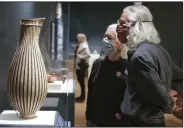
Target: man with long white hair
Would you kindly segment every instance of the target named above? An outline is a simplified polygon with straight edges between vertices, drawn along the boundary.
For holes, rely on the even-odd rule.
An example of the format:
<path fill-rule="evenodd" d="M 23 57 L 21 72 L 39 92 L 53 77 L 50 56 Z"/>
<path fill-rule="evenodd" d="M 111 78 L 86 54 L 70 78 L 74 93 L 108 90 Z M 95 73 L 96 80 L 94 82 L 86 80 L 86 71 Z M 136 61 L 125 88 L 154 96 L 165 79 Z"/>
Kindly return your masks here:
<path fill-rule="evenodd" d="M 119 41 L 118 43 L 116 31 L 117 24 L 113 24 L 109 26 L 108 27 L 105 36 L 102 42 L 102 43 L 104 47 L 104 55 L 103 55 L 93 63 L 93 64 L 90 76 L 88 82 L 88 95 L 86 109 L 86 114 L 87 126 L 109 127 L 116 126 L 126 126 L 127 124 L 125 120 L 121 121 L 120 116 L 121 118 L 121 114 L 120 105 L 124 98 L 123 96 L 124 94 L 126 85 L 125 84 L 125 80 L 123 76 L 123 72 L 124 72 L 127 66 L 126 46 L 123 47 Z"/>
<path fill-rule="evenodd" d="M 130 50 L 128 52 L 128 57 L 129 63 L 128 68 L 125 72 L 126 76 L 127 86 L 125 93 L 124 100 L 121 105 L 121 109 L 124 114 L 126 114 L 129 119 L 130 124 L 133 126 L 165 126 L 164 119 L 164 114 L 167 113 L 169 114 L 173 112 L 174 103 L 173 99 L 170 97 L 168 93 L 171 88 L 173 73 L 172 69 L 175 65 L 167 51 L 162 47 L 159 44 L 161 40 L 157 31 L 153 23 L 153 19 L 152 15 L 150 11 L 147 7 L 140 5 L 129 6 L 124 9 L 119 21 L 119 24 L 116 29 L 118 38 L 120 42 L 127 45 Z"/>

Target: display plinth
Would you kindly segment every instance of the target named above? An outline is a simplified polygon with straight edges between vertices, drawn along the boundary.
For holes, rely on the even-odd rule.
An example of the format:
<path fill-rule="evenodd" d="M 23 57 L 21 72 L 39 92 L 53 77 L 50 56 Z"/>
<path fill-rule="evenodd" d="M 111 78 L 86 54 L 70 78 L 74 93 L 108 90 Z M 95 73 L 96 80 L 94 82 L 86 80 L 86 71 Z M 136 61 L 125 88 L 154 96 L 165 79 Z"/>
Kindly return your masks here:
<path fill-rule="evenodd" d="M 23 127 L 30 126 L 34 127 L 37 126 L 48 127 L 52 126 L 63 127 L 65 126 L 65 122 L 57 111 L 38 111 L 36 114 L 37 117 L 33 119 L 24 119 L 20 118 L 18 113 L 17 113 L 13 110 L 5 110 L 1 113 L 0 118 L 0 126 L 4 126 L 8 127 L 13 126 Z"/>
<path fill-rule="evenodd" d="M 76 84 L 74 80 L 70 78 L 67 78 L 63 84 L 59 86 L 62 86 L 61 89 L 53 90 L 55 89 L 48 89 L 47 96 L 47 98 L 42 107 L 41 110 L 49 110 L 53 109 L 58 111 L 65 121 L 67 121 L 67 125 L 64 126 L 69 127 L 74 127 L 74 113 L 75 107 L 74 109 L 75 101 L 75 86 Z M 59 100 L 56 108 L 51 107 L 47 107 L 47 106 L 51 106 L 51 104 L 55 104 L 54 100 L 52 101 L 51 99 L 48 103 L 48 100 L 46 100 L 50 98 L 58 98 Z"/>
<path fill-rule="evenodd" d="M 73 81 L 74 83 L 73 79 L 66 79 L 65 83 L 63 84 L 57 85 L 61 87 L 57 87 L 61 89 L 54 89 L 54 87 L 52 88 L 53 89 L 49 88 L 47 93 L 50 94 L 54 94 L 69 93 L 74 93 L 75 89 L 73 83 L 74 85 Z M 51 85 L 53 86 L 55 85 Z"/>
<path fill-rule="evenodd" d="M 56 90 L 61 90 L 63 83 L 63 81 L 56 81 L 53 83 L 48 83 L 48 89 L 49 91 Z"/>

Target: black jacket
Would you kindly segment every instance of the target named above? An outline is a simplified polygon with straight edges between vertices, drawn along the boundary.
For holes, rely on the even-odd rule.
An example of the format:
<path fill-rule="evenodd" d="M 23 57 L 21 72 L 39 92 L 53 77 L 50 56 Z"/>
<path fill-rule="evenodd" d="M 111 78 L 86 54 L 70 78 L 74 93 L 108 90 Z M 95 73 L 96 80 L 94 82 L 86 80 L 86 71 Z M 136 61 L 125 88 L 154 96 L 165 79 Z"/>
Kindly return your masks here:
<path fill-rule="evenodd" d="M 128 70 L 124 72 L 126 72 L 126 76 L 127 88 L 126 88 L 124 100 L 121 106 L 122 112 L 129 116 L 133 120 L 139 121 L 145 123 L 156 123 L 163 122 L 164 117 L 164 113 L 171 113 L 174 105 L 173 101 L 169 95 L 168 96 L 168 91 L 171 89 L 172 81 L 181 81 L 181 74 L 182 76 L 181 70 L 177 70 L 176 66 L 173 62 L 167 51 L 162 47 L 160 45 L 149 43 L 144 42 L 139 45 L 136 50 L 128 51 L 128 57 L 129 63 Z M 173 74 L 178 74 L 175 78 Z M 174 87 L 178 89 L 177 85 Z"/>
<path fill-rule="evenodd" d="M 91 73 L 88 82 L 88 94 L 86 112 L 86 120 L 90 120 L 95 124 L 99 126 L 112 126 L 117 123 L 115 118 L 115 114 L 121 112 L 120 107 L 121 104 L 124 98 L 124 93 L 126 85 L 125 84 L 125 80 L 123 77 L 123 73 L 122 76 L 117 76 L 117 72 L 125 73 L 123 72 L 125 71 L 127 64 L 127 60 L 122 60 L 114 62 L 110 61 L 107 56 L 104 60 L 102 59 L 97 59 L 93 64 Z"/>

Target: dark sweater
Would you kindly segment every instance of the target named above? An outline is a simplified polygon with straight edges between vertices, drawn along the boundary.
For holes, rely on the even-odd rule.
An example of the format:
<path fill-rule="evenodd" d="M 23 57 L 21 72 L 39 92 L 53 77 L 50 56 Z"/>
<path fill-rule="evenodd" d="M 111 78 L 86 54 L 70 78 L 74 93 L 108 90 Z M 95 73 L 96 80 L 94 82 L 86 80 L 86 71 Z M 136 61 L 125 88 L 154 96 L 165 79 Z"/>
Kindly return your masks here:
<path fill-rule="evenodd" d="M 124 98 L 124 93 L 126 85 L 125 86 L 125 81 L 123 77 L 119 77 L 117 76 L 117 72 L 121 72 L 122 73 L 126 70 L 127 60 L 121 60 L 114 62 L 110 61 L 107 57 L 103 60 L 104 59 L 97 59 L 93 64 L 91 73 L 88 82 L 88 96 L 87 101 L 86 116 L 86 120 L 90 120 L 95 124 L 99 126 L 114 126 L 118 123 L 115 117 L 115 114 L 120 112 L 120 105 Z"/>
<path fill-rule="evenodd" d="M 126 88 L 124 100 L 121 106 L 122 112 L 129 116 L 131 120 L 135 120 L 135 122 L 150 123 L 159 123 L 163 122 L 164 117 L 164 113 L 171 113 L 173 108 L 173 102 L 168 93 L 171 88 L 173 78 L 176 80 L 180 77 L 174 78 L 173 76 L 174 70 L 173 68 L 174 64 L 171 58 L 165 49 L 159 45 L 156 44 L 146 43 L 147 42 L 140 44 L 138 48 L 133 51 L 128 52 L 129 63 L 126 80 L 127 84 L 127 88 Z M 179 74 L 175 69 L 175 74 L 181 75 L 181 71 Z"/>

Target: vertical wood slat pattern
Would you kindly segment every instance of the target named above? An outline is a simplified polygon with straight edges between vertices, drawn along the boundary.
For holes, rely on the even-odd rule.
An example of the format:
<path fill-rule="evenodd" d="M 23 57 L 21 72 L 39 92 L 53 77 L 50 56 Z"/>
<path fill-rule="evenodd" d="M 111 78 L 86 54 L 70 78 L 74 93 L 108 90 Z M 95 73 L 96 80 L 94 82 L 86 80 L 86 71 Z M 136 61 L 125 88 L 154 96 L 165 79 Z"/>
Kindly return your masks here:
<path fill-rule="evenodd" d="M 45 67 L 41 52 L 38 44 L 40 31 L 43 24 L 44 19 L 38 19 L 38 21 L 36 20 L 23 21 L 21 27 L 21 34 L 20 43 L 17 48 L 10 67 L 8 79 L 8 95 L 10 103 L 14 109 L 18 111 L 22 116 L 22 118 L 30 118 L 34 116 L 37 111 L 39 111 L 40 108 L 46 98 L 47 92 L 47 76 Z"/>

